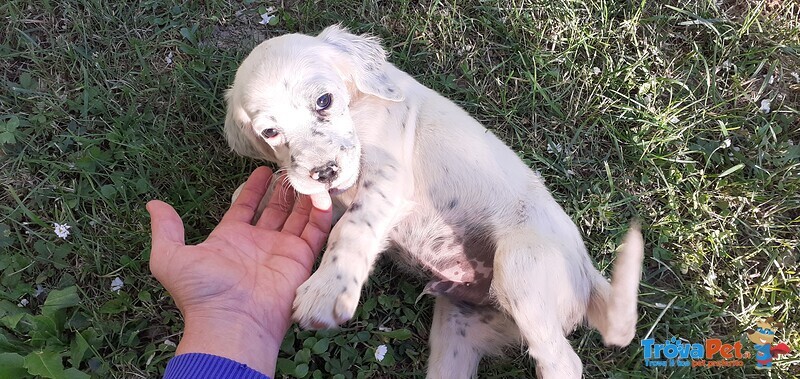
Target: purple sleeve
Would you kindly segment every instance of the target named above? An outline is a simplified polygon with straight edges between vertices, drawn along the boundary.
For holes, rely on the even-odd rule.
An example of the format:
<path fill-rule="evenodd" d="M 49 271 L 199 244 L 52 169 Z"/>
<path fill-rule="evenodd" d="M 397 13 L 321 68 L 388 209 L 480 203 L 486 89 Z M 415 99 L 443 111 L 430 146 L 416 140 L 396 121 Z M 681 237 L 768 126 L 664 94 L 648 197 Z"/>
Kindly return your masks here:
<path fill-rule="evenodd" d="M 269 377 L 243 364 L 227 358 L 208 354 L 198 353 L 189 353 L 176 356 L 168 362 L 163 379 L 210 379 L 214 378 L 219 379 L 270 379 Z"/>

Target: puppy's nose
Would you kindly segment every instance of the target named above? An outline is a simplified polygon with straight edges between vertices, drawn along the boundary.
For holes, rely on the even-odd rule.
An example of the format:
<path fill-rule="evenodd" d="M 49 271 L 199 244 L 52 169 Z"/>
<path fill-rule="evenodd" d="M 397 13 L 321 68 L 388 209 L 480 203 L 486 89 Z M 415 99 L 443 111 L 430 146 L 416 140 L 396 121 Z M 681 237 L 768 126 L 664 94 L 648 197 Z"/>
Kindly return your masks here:
<path fill-rule="evenodd" d="M 329 161 L 326 165 L 319 166 L 309 171 L 311 178 L 317 181 L 324 183 L 329 183 L 336 179 L 338 175 L 339 168 L 337 164 L 333 161 Z"/>

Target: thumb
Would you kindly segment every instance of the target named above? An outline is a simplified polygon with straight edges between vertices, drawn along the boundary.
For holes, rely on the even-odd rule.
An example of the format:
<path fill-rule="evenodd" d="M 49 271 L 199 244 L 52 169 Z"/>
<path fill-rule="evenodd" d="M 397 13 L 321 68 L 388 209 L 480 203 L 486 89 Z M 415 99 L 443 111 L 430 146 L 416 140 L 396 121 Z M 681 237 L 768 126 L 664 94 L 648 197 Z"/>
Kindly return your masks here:
<path fill-rule="evenodd" d="M 146 206 L 151 218 L 152 242 L 152 255 L 160 254 L 169 251 L 175 247 L 184 245 L 184 228 L 182 220 L 175 210 L 168 204 L 158 200 L 151 200 Z"/>

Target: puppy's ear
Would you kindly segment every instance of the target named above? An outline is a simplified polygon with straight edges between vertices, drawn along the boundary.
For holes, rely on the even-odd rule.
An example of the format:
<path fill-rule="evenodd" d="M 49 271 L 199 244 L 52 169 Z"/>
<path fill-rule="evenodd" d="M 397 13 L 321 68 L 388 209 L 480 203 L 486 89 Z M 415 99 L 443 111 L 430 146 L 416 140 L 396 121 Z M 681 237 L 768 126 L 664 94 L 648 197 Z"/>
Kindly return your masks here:
<path fill-rule="evenodd" d="M 355 35 L 350 33 L 339 24 L 328 27 L 319 34 L 318 38 L 333 47 L 345 56 L 347 62 L 345 76 L 349 74 L 359 91 L 392 101 L 404 101 L 404 96 L 392 81 L 387 73 L 387 68 L 389 64 L 386 60 L 386 53 L 377 37 L 366 35 Z"/>
<path fill-rule="evenodd" d="M 234 98 L 231 89 L 225 95 L 227 103 L 227 111 L 224 129 L 227 142 L 233 151 L 240 155 L 260 159 L 266 160 L 277 163 L 277 159 L 271 146 L 267 144 L 256 135 L 251 125 L 251 120 L 247 114 Z"/>

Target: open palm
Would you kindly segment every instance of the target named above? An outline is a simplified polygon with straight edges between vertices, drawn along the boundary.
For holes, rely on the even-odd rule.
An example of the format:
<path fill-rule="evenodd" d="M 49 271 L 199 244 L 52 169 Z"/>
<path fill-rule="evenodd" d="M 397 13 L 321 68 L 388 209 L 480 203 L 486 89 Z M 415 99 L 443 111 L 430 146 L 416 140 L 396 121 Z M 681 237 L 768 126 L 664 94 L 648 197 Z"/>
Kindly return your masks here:
<path fill-rule="evenodd" d="M 288 328 L 295 291 L 309 276 L 315 259 L 330 232 L 331 212 L 314 208 L 309 198 L 301 195 L 296 202 L 294 192 L 283 185 L 277 186 L 266 208 L 255 224 L 251 222 L 273 176 L 268 168 L 263 167 L 255 170 L 246 183 L 243 190 L 219 224 L 205 241 L 197 245 L 184 245 L 184 229 L 181 219 L 171 206 L 159 201 L 152 201 L 146 205 L 151 215 L 153 242 L 150 265 L 153 274 L 171 294 L 182 313 L 194 317 L 227 317 L 229 322 L 244 321 L 280 335 Z"/>

